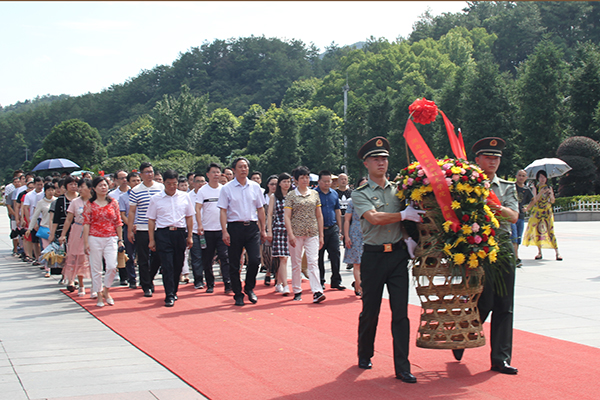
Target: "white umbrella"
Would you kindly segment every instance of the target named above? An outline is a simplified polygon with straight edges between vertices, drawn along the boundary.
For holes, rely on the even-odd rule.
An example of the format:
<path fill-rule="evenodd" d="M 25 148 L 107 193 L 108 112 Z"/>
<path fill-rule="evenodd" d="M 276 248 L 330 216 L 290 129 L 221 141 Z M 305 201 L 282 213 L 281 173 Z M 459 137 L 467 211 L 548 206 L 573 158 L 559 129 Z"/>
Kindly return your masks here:
<path fill-rule="evenodd" d="M 556 158 L 544 158 L 536 160 L 527 166 L 525 169 L 528 175 L 528 179 L 535 179 L 538 171 L 543 170 L 546 172 L 548 179 L 561 176 L 572 169 L 567 163 L 560 159 Z"/>

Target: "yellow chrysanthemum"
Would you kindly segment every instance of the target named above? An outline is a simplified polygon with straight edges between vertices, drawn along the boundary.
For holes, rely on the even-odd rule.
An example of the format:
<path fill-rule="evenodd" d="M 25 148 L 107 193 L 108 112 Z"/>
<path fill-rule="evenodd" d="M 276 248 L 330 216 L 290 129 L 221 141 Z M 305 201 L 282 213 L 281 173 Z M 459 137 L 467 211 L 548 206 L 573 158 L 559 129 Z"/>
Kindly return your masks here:
<path fill-rule="evenodd" d="M 469 259 L 468 264 L 469 268 L 477 268 L 479 264 L 479 262 L 477 258 L 477 255 L 473 253 L 471 253 L 469 257 Z"/>
<path fill-rule="evenodd" d="M 453 210 L 460 209 L 461 207 L 461 206 L 460 202 L 459 202 L 455 200 L 451 203 L 451 207 Z"/>
<path fill-rule="evenodd" d="M 458 245 L 466 240 L 464 236 L 460 236 L 455 242 L 453 245 L 453 247 L 457 247 Z"/>
<path fill-rule="evenodd" d="M 445 221 L 442 225 L 444 230 L 446 233 L 449 232 L 450 228 L 452 224 L 452 221 Z"/>
<path fill-rule="evenodd" d="M 477 256 L 482 259 L 486 257 L 487 253 L 483 250 L 479 250 L 477 253 Z"/>
<path fill-rule="evenodd" d="M 496 246 L 497 242 L 496 242 L 494 237 L 493 236 L 489 236 L 491 237 L 488 237 L 488 245 L 492 246 Z"/>
<path fill-rule="evenodd" d="M 497 252 L 496 250 L 492 250 L 488 255 L 488 257 L 491 263 L 494 263 L 497 259 Z"/>
<path fill-rule="evenodd" d="M 472 204 L 475 203 L 476 203 L 477 200 L 473 198 L 468 198 L 467 201 Z"/>
<path fill-rule="evenodd" d="M 424 193 L 422 187 L 414 190 L 411 195 L 411 199 L 415 201 L 421 201 Z"/>
<path fill-rule="evenodd" d="M 452 245 L 451 245 L 447 243 L 444 245 L 443 252 L 447 254 L 447 255 L 451 255 L 452 254 L 450 250 L 452 249 Z"/>
<path fill-rule="evenodd" d="M 490 225 L 484 225 L 482 228 L 484 234 L 489 236 L 491 233 L 491 229 Z"/>
<path fill-rule="evenodd" d="M 464 254 L 460 253 L 457 253 L 453 255 L 453 259 L 454 263 L 460 265 L 464 263 L 466 258 L 465 258 Z"/>
<path fill-rule="evenodd" d="M 474 189 L 475 194 L 480 197 L 481 197 L 483 193 L 483 189 L 479 186 L 475 186 Z"/>
<path fill-rule="evenodd" d="M 472 229 L 470 225 L 463 224 L 461 228 L 464 235 L 470 235 L 472 233 Z"/>
<path fill-rule="evenodd" d="M 495 228 L 499 228 L 500 225 L 498 220 L 493 215 L 491 218 L 491 221 L 493 225 Z"/>
<path fill-rule="evenodd" d="M 404 178 L 403 183 L 405 185 L 409 184 L 408 183 L 408 176 Z"/>
<path fill-rule="evenodd" d="M 398 192 L 396 194 L 397 197 L 402 200 L 405 198 L 404 190 L 398 190 Z"/>
<path fill-rule="evenodd" d="M 455 167 L 451 167 L 450 169 L 453 174 L 461 174 L 461 168 L 454 166 Z"/>

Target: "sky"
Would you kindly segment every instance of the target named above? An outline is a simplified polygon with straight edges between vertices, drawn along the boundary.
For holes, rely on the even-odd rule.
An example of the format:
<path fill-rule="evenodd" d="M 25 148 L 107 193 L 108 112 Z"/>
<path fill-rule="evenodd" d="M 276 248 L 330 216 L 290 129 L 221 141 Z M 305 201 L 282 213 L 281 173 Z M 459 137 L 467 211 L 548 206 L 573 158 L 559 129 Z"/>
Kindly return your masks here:
<path fill-rule="evenodd" d="M 433 15 L 461 11 L 467 4 L 463 1 L 317 1 L 309 2 L 261 1 L 133 2 L 0 2 L 0 105 L 5 106 L 40 96 L 65 94 L 76 96 L 90 92 L 95 93 L 135 77 L 143 70 L 149 70 L 158 65 L 171 65 L 183 53 L 190 49 L 215 40 L 253 36 L 261 36 L 300 40 L 308 45 L 312 43 L 322 51 L 333 42 L 341 46 L 363 41 L 372 36 L 392 41 L 401 36 L 406 38 L 412 30 L 412 26 L 428 8 Z"/>

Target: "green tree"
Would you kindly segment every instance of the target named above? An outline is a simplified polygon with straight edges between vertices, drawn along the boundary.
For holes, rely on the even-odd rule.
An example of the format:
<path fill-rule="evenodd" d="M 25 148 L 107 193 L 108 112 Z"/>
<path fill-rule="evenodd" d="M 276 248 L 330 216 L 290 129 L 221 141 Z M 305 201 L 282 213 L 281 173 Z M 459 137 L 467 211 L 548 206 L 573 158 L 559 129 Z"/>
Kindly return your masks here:
<path fill-rule="evenodd" d="M 562 59 L 562 54 L 554 44 L 549 41 L 542 41 L 536 48 L 535 52 L 530 56 L 519 71 L 517 84 L 519 108 L 519 124 L 522 140 L 520 147 L 524 161 L 528 163 L 538 158 L 553 157 L 562 140 L 564 129 L 563 117 L 566 113 L 563 104 L 564 97 L 563 93 L 565 79 L 567 75 L 566 65 Z"/>
<path fill-rule="evenodd" d="M 252 104 L 249 108 L 239 119 L 240 120 L 240 124 L 236 132 L 235 149 L 243 149 L 247 148 L 250 138 L 251 132 L 255 129 L 257 121 L 265 114 L 265 110 L 261 106 L 257 104 Z"/>
<path fill-rule="evenodd" d="M 235 148 L 236 142 L 236 132 L 239 125 L 238 119 L 227 109 L 216 109 L 212 114 L 208 120 L 206 128 L 203 133 L 201 141 L 201 147 L 204 153 L 214 155 L 224 160 Z"/>
<path fill-rule="evenodd" d="M 301 163 L 305 165 L 312 171 L 316 172 L 326 169 L 335 173 L 339 171 L 341 166 L 344 162 L 343 159 L 344 143 L 341 128 L 344 121 L 331 110 L 322 106 L 309 111 L 300 130 L 300 139 L 299 143 L 302 149 L 302 156 Z"/>
<path fill-rule="evenodd" d="M 286 91 L 282 101 L 282 106 L 297 108 L 311 108 L 312 100 L 321 84 L 321 80 L 316 78 L 310 78 L 293 82 L 291 86 Z"/>
<path fill-rule="evenodd" d="M 600 139 L 595 130 L 594 115 L 600 101 L 600 52 L 597 46 L 591 43 L 587 43 L 580 46 L 578 50 L 578 54 L 571 82 L 570 93 L 571 124 L 576 135 L 590 137 L 596 140 Z"/>
<path fill-rule="evenodd" d="M 44 157 L 49 158 L 67 158 L 78 164 L 83 168 L 99 163 L 106 158 L 107 153 L 97 129 L 92 127 L 87 123 L 77 119 L 71 119 L 62 122 L 54 127 L 48 136 L 44 139 L 42 148 Z M 36 159 L 39 154 L 36 153 Z"/>
<path fill-rule="evenodd" d="M 277 122 L 278 116 L 284 111 L 280 108 L 277 108 L 275 104 L 272 104 L 271 106 L 256 122 L 254 130 L 250 133 L 250 137 L 248 142 L 247 151 L 248 154 L 252 154 L 259 155 L 264 154 L 266 150 L 270 147 L 271 141 L 277 127 Z"/>
<path fill-rule="evenodd" d="M 514 173 L 515 167 L 514 161 L 519 149 L 518 140 L 515 140 L 515 123 L 514 118 L 516 109 L 509 96 L 508 76 L 499 73 L 497 64 L 489 59 L 478 63 L 475 73 L 466 83 L 462 102 L 463 106 L 461 119 L 464 125 L 462 130 L 468 158 L 474 157 L 470 150 L 476 141 L 487 136 L 495 136 L 503 138 L 508 144 L 498 174 L 502 176 Z"/>
<path fill-rule="evenodd" d="M 276 121 L 277 125 L 270 145 L 263 155 L 260 156 L 261 166 L 269 166 L 260 172 L 267 176 L 274 174 L 278 174 L 285 171 L 289 172 L 300 163 L 301 157 L 299 145 L 299 132 L 304 116 L 302 111 L 297 109 L 283 109 L 278 115 Z"/>
<path fill-rule="evenodd" d="M 107 148 L 109 155 L 113 156 L 121 156 L 133 153 L 148 152 L 151 150 L 152 142 L 152 135 L 154 131 L 154 127 L 150 116 L 146 114 L 139 117 L 134 121 L 120 128 L 109 141 Z"/>
<path fill-rule="evenodd" d="M 208 94 L 201 97 L 196 97 L 190 93 L 190 88 L 186 85 L 182 85 L 180 95 L 176 98 L 172 96 L 165 95 L 162 100 L 158 101 L 153 110 L 153 123 L 155 130 L 152 136 L 152 155 L 161 155 L 172 149 L 184 150 L 190 153 L 196 153 L 198 148 L 199 140 L 207 118 L 207 110 Z"/>

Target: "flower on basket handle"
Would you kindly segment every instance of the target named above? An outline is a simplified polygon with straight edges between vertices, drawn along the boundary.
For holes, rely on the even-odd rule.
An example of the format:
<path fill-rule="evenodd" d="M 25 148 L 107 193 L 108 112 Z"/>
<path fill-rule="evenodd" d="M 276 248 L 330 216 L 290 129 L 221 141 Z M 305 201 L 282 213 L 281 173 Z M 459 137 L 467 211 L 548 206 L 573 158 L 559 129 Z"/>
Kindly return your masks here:
<path fill-rule="evenodd" d="M 413 121 L 424 125 L 429 124 L 435 120 L 438 114 L 438 108 L 434 101 L 432 101 L 422 98 L 414 101 L 409 107 L 409 111 L 411 114 Z"/>

